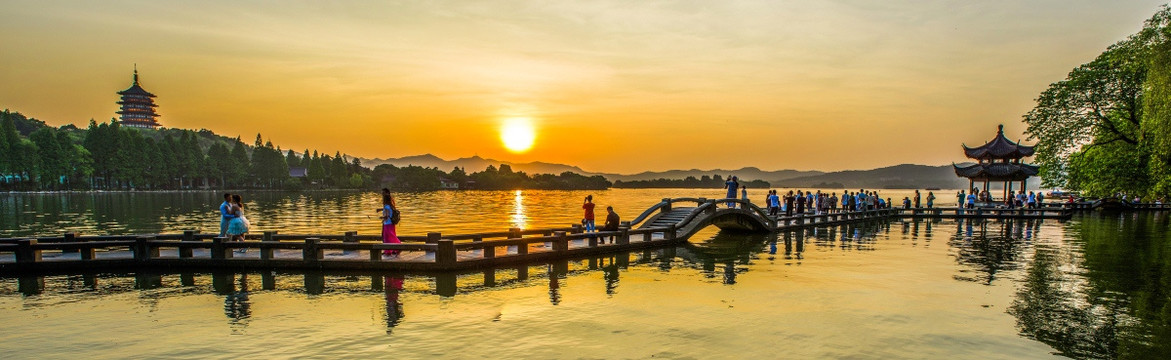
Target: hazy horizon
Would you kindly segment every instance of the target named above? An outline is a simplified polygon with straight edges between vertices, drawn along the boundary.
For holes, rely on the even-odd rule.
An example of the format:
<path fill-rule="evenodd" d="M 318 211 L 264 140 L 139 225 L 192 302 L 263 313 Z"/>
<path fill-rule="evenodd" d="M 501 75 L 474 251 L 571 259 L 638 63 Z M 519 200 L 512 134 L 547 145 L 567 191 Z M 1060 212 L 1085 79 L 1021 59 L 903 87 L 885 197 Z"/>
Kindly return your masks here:
<path fill-rule="evenodd" d="M 450 159 L 474 156 L 516 163 L 541 162 L 576 166 L 590 172 L 628 174 L 650 171 L 724 168 L 859 170 L 906 164 L 936 166 L 965 161 L 959 144 L 979 145 L 992 138 L 1000 123 L 1011 140 L 1025 140 L 1020 119 L 1041 91 L 1112 44 L 1137 31 L 1163 2 L 1038 1 L 1014 2 L 913 1 L 899 4 L 843 1 L 809 3 L 796 1 L 682 2 L 470 2 L 356 4 L 314 3 L 242 4 L 218 1 L 190 3 L 118 1 L 72 2 L 9 1 L 0 6 L 0 39 L 17 51 L 0 60 L 0 79 L 11 85 L 0 91 L 0 105 L 57 126 L 109 120 L 117 109 L 115 93 L 130 86 L 132 66 L 137 62 L 143 88 L 156 94 L 163 127 L 209 130 L 248 141 L 258 133 L 286 149 L 338 151 L 365 158 L 397 158 L 427 153 Z M 509 151 L 502 146 L 499 131 L 505 122 L 518 119 L 531 123 L 536 139 L 530 151 Z"/>

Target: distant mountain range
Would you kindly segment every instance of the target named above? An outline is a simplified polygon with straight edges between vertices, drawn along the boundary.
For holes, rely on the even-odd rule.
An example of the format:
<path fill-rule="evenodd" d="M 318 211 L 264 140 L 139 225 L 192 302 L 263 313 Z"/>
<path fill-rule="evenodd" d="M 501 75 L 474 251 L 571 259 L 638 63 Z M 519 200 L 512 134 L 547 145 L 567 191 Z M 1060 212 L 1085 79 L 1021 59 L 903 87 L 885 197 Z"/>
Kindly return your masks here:
<path fill-rule="evenodd" d="M 589 176 L 601 175 L 612 181 L 630 181 L 660 179 L 681 179 L 691 176 L 698 178 L 715 175 L 725 176 L 734 175 L 746 180 L 762 180 L 770 182 L 773 187 L 817 187 L 832 188 L 841 187 L 853 189 L 860 188 L 878 189 L 885 188 L 921 188 L 936 187 L 946 189 L 965 188 L 968 184 L 967 180 L 956 176 L 950 165 L 934 166 L 906 164 L 867 170 L 852 170 L 831 172 L 788 170 L 767 171 L 752 167 L 733 170 L 725 169 L 702 170 L 698 169 L 645 172 L 634 174 L 593 173 L 585 171 L 577 166 L 539 162 L 517 163 L 487 159 L 477 156 L 452 160 L 446 160 L 430 154 L 398 158 L 376 159 L 360 159 L 363 165 L 369 167 L 386 164 L 402 167 L 410 165 L 434 168 L 449 172 L 455 167 L 459 167 L 470 173 L 482 171 L 489 166 L 509 165 L 514 171 L 532 174 L 559 174 L 567 171 Z"/>

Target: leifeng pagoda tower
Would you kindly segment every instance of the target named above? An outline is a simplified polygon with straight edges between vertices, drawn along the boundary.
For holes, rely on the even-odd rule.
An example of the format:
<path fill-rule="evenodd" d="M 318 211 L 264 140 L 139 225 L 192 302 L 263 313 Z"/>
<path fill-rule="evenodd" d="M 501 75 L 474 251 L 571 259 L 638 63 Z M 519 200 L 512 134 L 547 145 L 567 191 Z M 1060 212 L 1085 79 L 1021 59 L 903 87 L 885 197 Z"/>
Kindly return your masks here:
<path fill-rule="evenodd" d="M 133 78 L 133 84 L 125 90 L 118 92 L 122 99 L 116 103 L 120 105 L 120 110 L 116 113 L 120 115 L 121 126 L 126 126 L 142 128 L 155 128 L 161 125 L 155 120 L 159 115 L 154 111 L 157 106 L 154 102 L 155 95 L 143 89 L 139 84 L 139 77 L 135 66 Z"/>
<path fill-rule="evenodd" d="M 1038 175 L 1038 166 L 1021 162 L 1021 158 L 1034 155 L 1034 147 L 1024 145 L 1008 140 L 1003 134 L 1003 125 L 999 125 L 997 136 L 987 143 L 979 147 L 972 148 L 962 145 L 966 156 L 977 161 L 974 165 L 964 167 L 953 164 L 955 172 L 958 176 L 969 178 L 969 189 L 973 189 L 976 181 L 982 181 L 984 191 L 988 192 L 990 182 L 1003 182 L 1005 195 L 1007 198 L 1007 192 L 1011 191 L 1014 183 L 1019 182 L 1022 190 L 1026 188 L 1028 178 Z"/>

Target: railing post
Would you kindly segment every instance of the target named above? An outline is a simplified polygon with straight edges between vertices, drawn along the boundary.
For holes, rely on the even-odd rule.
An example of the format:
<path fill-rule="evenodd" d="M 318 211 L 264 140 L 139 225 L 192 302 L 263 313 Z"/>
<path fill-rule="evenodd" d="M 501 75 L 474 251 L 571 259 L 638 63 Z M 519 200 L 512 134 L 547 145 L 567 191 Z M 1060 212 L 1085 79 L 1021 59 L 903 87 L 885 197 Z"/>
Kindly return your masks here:
<path fill-rule="evenodd" d="M 521 238 L 520 229 L 518 228 L 510 228 L 508 232 L 508 239 L 517 239 Z M 528 254 L 528 244 L 522 243 L 517 245 L 517 255 L 523 255 Z"/>
<path fill-rule="evenodd" d="M 149 242 L 154 240 L 154 236 L 140 236 L 135 239 L 135 246 L 133 251 L 135 260 L 141 262 L 148 261 L 159 256 L 159 249 Z"/>
<path fill-rule="evenodd" d="M 571 228 L 570 232 L 573 234 L 578 234 L 583 233 L 583 229 L 581 225 L 582 224 L 571 224 Z"/>
<path fill-rule="evenodd" d="M 16 262 L 19 263 L 34 263 L 42 261 L 42 251 L 38 249 L 34 249 L 33 246 L 37 245 L 37 239 L 23 239 L 17 241 Z"/>
<path fill-rule="evenodd" d="M 233 253 L 230 249 L 226 248 L 225 243 L 229 239 L 226 237 L 215 237 L 213 240 L 211 250 L 211 259 L 216 260 L 228 259 L 233 257 Z"/>
<path fill-rule="evenodd" d="M 357 232 L 355 231 L 348 231 L 350 232 L 345 232 L 343 238 L 343 243 L 357 243 L 358 241 L 356 238 Z"/>
<path fill-rule="evenodd" d="M 305 238 L 305 244 L 303 250 L 303 261 L 310 263 L 316 263 L 324 258 L 324 253 L 318 246 L 321 238 Z"/>
<path fill-rule="evenodd" d="M 495 253 L 496 247 L 494 246 L 486 246 L 484 247 L 483 248 L 483 258 L 488 259 L 493 258 L 495 257 Z"/>
<path fill-rule="evenodd" d="M 676 225 L 674 224 L 669 224 L 665 233 L 664 234 L 664 239 L 669 240 L 675 240 L 676 238 Z"/>
<path fill-rule="evenodd" d="M 79 251 L 81 260 L 94 260 L 96 257 L 96 249 L 92 247 L 82 247 L 77 250 Z"/>
<path fill-rule="evenodd" d="M 563 252 L 568 251 L 569 247 L 567 233 L 563 231 L 558 231 L 554 233 L 554 237 L 556 238 L 553 242 L 553 250 L 559 252 Z"/>
<path fill-rule="evenodd" d="M 617 241 L 618 244 L 623 245 L 629 244 L 630 240 L 630 238 L 629 229 L 627 229 L 623 228 L 619 230 L 619 235 Z"/>
<path fill-rule="evenodd" d="M 441 239 L 437 241 L 437 249 L 435 255 L 435 262 L 442 266 L 453 266 L 456 262 L 456 251 L 453 240 L 447 239 Z"/>
<path fill-rule="evenodd" d="M 63 236 L 63 242 L 70 243 L 77 241 L 76 240 L 76 235 L 78 234 L 74 233 L 70 232 L 71 233 L 64 233 Z M 78 250 L 76 249 L 64 249 L 63 248 L 62 253 L 71 253 L 78 252 Z"/>
<path fill-rule="evenodd" d="M 181 241 L 188 242 L 197 241 L 195 238 L 196 231 L 192 230 L 184 230 Z M 193 249 L 188 247 L 180 247 L 178 251 L 180 258 L 189 258 L 193 257 Z"/>
<path fill-rule="evenodd" d="M 274 235 L 278 234 L 278 232 L 276 231 L 264 231 L 262 237 L 262 241 L 271 242 L 269 241 L 274 241 Z"/>
<path fill-rule="evenodd" d="M 661 208 L 661 212 L 668 212 L 672 211 L 672 203 L 670 198 L 663 198 L 662 201 L 665 205 Z"/>

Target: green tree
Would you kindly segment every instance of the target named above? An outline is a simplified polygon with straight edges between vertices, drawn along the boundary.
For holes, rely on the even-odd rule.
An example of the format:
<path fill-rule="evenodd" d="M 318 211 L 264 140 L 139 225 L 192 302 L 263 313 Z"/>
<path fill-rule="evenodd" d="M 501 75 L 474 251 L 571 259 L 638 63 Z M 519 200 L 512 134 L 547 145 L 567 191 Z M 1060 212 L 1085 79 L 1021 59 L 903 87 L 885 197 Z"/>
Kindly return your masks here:
<path fill-rule="evenodd" d="M 1147 130 L 1146 136 L 1149 143 L 1150 154 L 1149 161 L 1149 177 L 1152 181 L 1150 197 L 1171 195 L 1171 41 L 1165 41 L 1153 51 L 1144 90 L 1145 94 L 1143 108 L 1144 117 L 1142 127 Z M 1164 29 L 1164 36 L 1171 39 L 1171 27 Z"/>
<path fill-rule="evenodd" d="M 1147 118 L 1147 111 L 1159 111 L 1146 97 L 1159 95 L 1157 91 L 1149 95 L 1151 87 L 1160 80 L 1161 69 L 1157 69 L 1166 49 L 1168 26 L 1171 21 L 1171 8 L 1165 5 L 1149 20 L 1139 32 L 1111 46 L 1093 60 L 1072 70 L 1064 80 L 1051 84 L 1037 99 L 1037 105 L 1024 116 L 1029 138 L 1036 140 L 1036 161 L 1040 165 L 1043 185 L 1087 191 L 1090 195 L 1107 195 L 1107 189 L 1126 189 L 1133 194 L 1148 194 L 1152 173 L 1157 173 L 1161 167 L 1145 164 L 1160 152 L 1152 152 L 1159 122 Z M 1144 164 L 1135 164 L 1123 157 L 1140 156 Z M 1107 169 L 1117 165 L 1127 165 L 1125 169 Z M 1142 184 L 1148 188 L 1135 189 L 1134 184 Z"/>
<path fill-rule="evenodd" d="M 56 136 L 56 131 L 51 128 L 42 128 L 30 134 L 29 140 L 36 144 L 39 173 L 39 183 L 43 188 L 52 189 L 58 189 L 62 179 L 66 174 L 67 162 L 67 156 L 64 155 Z"/>

